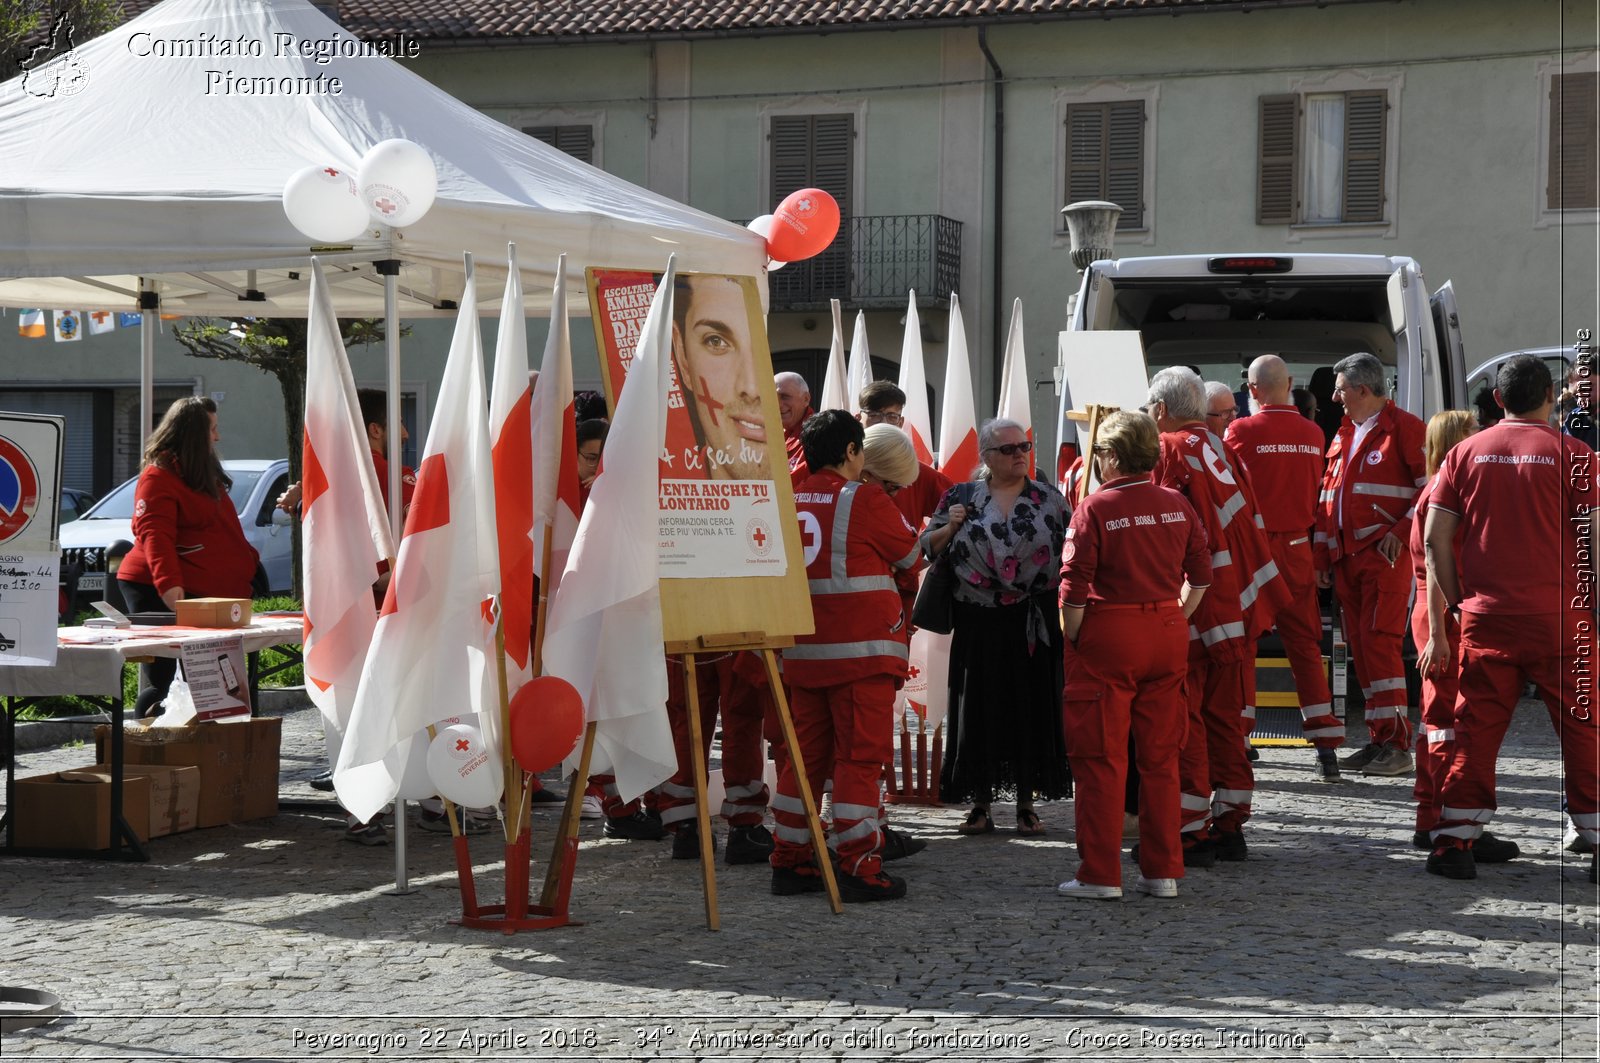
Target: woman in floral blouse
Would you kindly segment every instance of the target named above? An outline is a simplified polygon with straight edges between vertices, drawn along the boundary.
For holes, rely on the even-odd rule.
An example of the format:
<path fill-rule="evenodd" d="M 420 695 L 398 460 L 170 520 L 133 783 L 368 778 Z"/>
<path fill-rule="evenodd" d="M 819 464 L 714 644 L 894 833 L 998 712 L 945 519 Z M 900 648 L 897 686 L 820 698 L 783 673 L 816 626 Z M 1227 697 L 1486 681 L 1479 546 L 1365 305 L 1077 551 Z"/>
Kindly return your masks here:
<path fill-rule="evenodd" d="M 1071 795 L 1071 780 L 1062 730 L 1062 639 L 1056 602 L 1061 552 L 1067 520 L 1065 499 L 1053 485 L 1028 477 L 1030 443 L 1022 426 L 999 418 L 985 423 L 978 434 L 982 460 L 973 483 L 958 485 L 945 495 L 923 535 L 924 550 L 932 558 L 948 550 L 957 577 L 950 663 L 949 748 L 945 754 L 940 797 L 949 802 L 972 801 L 972 811 L 958 830 L 966 835 L 993 831 L 989 808 L 997 792 L 1016 791 L 1018 833 L 1039 835 L 1045 831 L 1033 807 L 1034 798 L 1053 799 Z"/>

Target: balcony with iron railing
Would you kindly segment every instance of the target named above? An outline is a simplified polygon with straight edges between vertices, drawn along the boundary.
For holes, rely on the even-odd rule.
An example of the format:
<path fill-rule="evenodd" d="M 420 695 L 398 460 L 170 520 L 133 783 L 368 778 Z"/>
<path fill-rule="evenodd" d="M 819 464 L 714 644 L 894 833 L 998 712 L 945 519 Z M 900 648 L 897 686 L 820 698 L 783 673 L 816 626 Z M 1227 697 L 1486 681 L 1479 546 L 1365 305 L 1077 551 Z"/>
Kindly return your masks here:
<path fill-rule="evenodd" d="M 826 311 L 830 299 L 839 298 L 846 309 L 885 309 L 905 307 L 908 290 L 916 290 L 919 308 L 947 307 L 950 293 L 959 289 L 960 271 L 961 222 L 937 214 L 858 216 L 843 219 L 834 243 L 810 260 L 792 263 L 768 275 L 772 311 Z"/>

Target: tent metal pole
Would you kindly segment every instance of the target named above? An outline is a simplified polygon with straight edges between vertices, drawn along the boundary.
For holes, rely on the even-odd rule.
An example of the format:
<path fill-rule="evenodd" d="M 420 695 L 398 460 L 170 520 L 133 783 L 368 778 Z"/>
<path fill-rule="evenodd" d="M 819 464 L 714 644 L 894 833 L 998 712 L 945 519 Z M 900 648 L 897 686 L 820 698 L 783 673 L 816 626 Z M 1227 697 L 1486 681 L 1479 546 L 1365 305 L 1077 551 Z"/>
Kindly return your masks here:
<path fill-rule="evenodd" d="M 400 329 L 397 309 L 399 260 L 386 260 L 375 263 L 377 270 L 384 278 L 384 311 L 387 364 L 387 390 L 386 403 L 389 518 L 397 549 L 403 530 L 401 487 L 402 450 Z M 415 892 L 408 884 L 406 833 L 407 827 L 406 802 L 398 798 L 395 803 L 394 831 L 395 853 L 395 885 L 392 893 L 398 895 Z"/>
<path fill-rule="evenodd" d="M 154 346 L 159 298 L 155 292 L 145 290 L 144 286 L 147 282 L 142 279 L 139 300 L 141 313 L 140 417 L 140 454 L 153 429 L 153 400 Z"/>

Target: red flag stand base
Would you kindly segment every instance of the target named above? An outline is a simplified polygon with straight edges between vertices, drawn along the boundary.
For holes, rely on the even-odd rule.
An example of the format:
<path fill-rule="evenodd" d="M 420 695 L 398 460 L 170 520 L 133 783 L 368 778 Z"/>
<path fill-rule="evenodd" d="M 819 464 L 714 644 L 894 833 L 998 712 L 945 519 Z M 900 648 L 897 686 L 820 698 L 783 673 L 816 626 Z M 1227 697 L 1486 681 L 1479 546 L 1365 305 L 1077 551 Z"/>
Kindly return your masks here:
<path fill-rule="evenodd" d="M 929 734 L 922 726 L 922 718 L 918 718 L 919 728 L 913 737 L 908 725 L 913 713 L 908 711 L 902 717 L 899 738 L 899 780 L 896 776 L 896 764 L 892 761 L 885 766 L 886 792 L 885 803 L 940 807 L 939 782 L 942 765 L 943 741 L 942 724 Z"/>
<path fill-rule="evenodd" d="M 531 904 L 529 875 L 531 835 L 525 828 L 516 842 L 505 846 L 506 904 L 478 905 L 466 836 L 457 836 L 454 841 L 458 877 L 462 896 L 462 916 L 449 921 L 454 925 L 477 930 L 497 930 L 508 935 L 523 931 L 542 930 L 583 923 L 570 918 L 568 909 L 579 841 L 575 835 L 565 838 L 561 850 L 562 858 L 552 902 L 547 904 Z"/>

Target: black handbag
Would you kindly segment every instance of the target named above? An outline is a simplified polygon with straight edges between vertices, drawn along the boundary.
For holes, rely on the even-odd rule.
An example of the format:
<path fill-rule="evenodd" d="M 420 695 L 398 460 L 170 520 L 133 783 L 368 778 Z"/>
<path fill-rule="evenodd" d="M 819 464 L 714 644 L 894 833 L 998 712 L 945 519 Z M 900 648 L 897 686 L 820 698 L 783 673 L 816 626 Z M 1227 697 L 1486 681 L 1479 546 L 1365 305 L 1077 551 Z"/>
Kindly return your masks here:
<path fill-rule="evenodd" d="M 917 628 L 940 634 L 949 634 L 954 627 L 953 613 L 954 593 L 957 577 L 949 555 L 954 537 L 929 567 L 916 596 L 911 613 L 911 623 Z M 967 507 L 971 506 L 973 493 L 967 484 L 956 487 L 957 503 Z"/>

